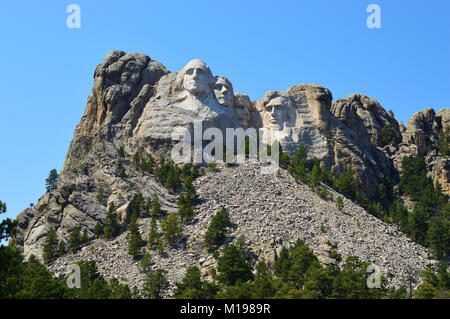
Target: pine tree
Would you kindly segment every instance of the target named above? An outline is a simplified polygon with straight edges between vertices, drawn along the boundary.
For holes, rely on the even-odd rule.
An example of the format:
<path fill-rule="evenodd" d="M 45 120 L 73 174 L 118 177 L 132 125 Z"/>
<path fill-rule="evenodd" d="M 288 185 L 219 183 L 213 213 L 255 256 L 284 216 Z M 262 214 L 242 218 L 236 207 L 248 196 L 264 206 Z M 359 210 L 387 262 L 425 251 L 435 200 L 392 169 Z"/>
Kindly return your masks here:
<path fill-rule="evenodd" d="M 446 157 L 450 156 L 450 132 L 448 129 L 444 131 L 443 128 L 439 133 L 439 137 L 437 143 L 439 153 L 442 157 Z"/>
<path fill-rule="evenodd" d="M 179 219 L 177 214 L 169 214 L 164 220 L 162 225 L 164 232 L 164 239 L 166 243 L 171 245 L 174 246 L 178 243 L 182 236 L 182 234 Z"/>
<path fill-rule="evenodd" d="M 125 179 L 127 177 L 126 174 L 125 169 L 123 165 L 122 159 L 119 158 L 118 163 L 118 173 L 119 171 L 118 175 L 120 178 Z"/>
<path fill-rule="evenodd" d="M 58 251 L 58 255 L 61 256 L 62 256 L 66 253 L 66 249 L 64 241 L 61 241 L 59 245 Z"/>
<path fill-rule="evenodd" d="M 312 187 L 316 187 L 318 184 L 320 180 L 320 172 L 321 174 L 319 163 L 318 165 L 318 161 L 315 163 L 314 164 L 311 172 L 311 176 L 310 178 Z"/>
<path fill-rule="evenodd" d="M 169 168 L 167 175 L 167 177 L 163 186 L 170 190 L 173 191 L 177 188 L 180 182 L 177 174 L 173 165 L 170 165 Z"/>
<path fill-rule="evenodd" d="M 97 222 L 94 228 L 94 234 L 98 239 L 103 233 L 103 228 L 99 222 Z"/>
<path fill-rule="evenodd" d="M 224 207 L 221 207 L 221 210 L 216 213 L 211 222 L 205 234 L 204 242 L 206 247 L 210 250 L 220 245 L 224 241 L 227 227 L 230 223 L 230 220 L 228 212 Z"/>
<path fill-rule="evenodd" d="M 71 233 L 70 235 L 69 242 L 71 252 L 74 253 L 77 251 L 80 245 L 80 231 L 78 227 L 75 227 Z"/>
<path fill-rule="evenodd" d="M 185 178 L 192 175 L 191 168 L 192 170 L 192 165 L 190 163 L 186 163 L 183 167 L 181 173 L 182 177 Z"/>
<path fill-rule="evenodd" d="M 279 257 L 276 261 L 274 265 L 274 270 L 276 275 L 284 281 L 286 281 L 288 278 L 289 271 L 292 265 L 292 262 L 289 251 L 286 247 L 283 246 Z"/>
<path fill-rule="evenodd" d="M 129 206 L 132 213 L 133 215 L 135 212 L 137 217 L 141 217 L 141 212 L 144 205 L 144 198 L 142 194 L 143 193 L 138 192 L 140 193 L 134 195 L 131 200 Z"/>
<path fill-rule="evenodd" d="M 203 284 L 201 280 L 201 276 L 200 269 L 196 266 L 190 266 L 186 271 L 186 273 L 182 281 L 176 284 L 176 288 L 174 292 L 173 296 L 178 299 L 198 299 L 202 298 L 202 299 L 206 297 L 203 291 Z"/>
<path fill-rule="evenodd" d="M 134 257 L 132 258 L 137 258 L 141 255 L 143 242 L 142 238 L 141 238 L 137 224 L 137 220 L 138 216 L 136 211 L 135 210 L 131 217 L 131 220 L 128 226 L 129 235 L 129 240 L 128 253 Z"/>
<path fill-rule="evenodd" d="M 46 236 L 45 243 L 43 249 L 43 257 L 45 264 L 47 264 L 55 258 L 57 254 L 58 241 L 57 239 L 55 230 L 51 228 L 48 232 Z"/>
<path fill-rule="evenodd" d="M 152 203 L 152 207 L 151 216 L 156 217 L 160 216 L 162 214 L 161 207 L 158 196 L 155 193 L 153 199 Z"/>
<path fill-rule="evenodd" d="M 191 176 L 195 179 L 196 177 L 200 176 L 199 169 L 198 171 L 198 167 L 195 163 L 193 166 L 192 164 L 192 172 Z"/>
<path fill-rule="evenodd" d="M 276 290 L 275 283 L 266 264 L 264 262 L 260 261 L 257 266 L 257 270 L 253 286 L 253 298 L 260 299 L 266 299 L 275 297 Z"/>
<path fill-rule="evenodd" d="M 297 240 L 296 244 L 291 250 L 291 259 L 292 263 L 290 268 L 288 272 L 288 276 L 291 281 L 300 289 L 306 281 L 306 277 L 308 270 L 312 267 L 321 267 L 319 262 L 317 258 L 311 250 L 306 246 L 302 240 Z"/>
<path fill-rule="evenodd" d="M 123 146 L 121 146 L 118 151 L 118 156 L 123 158 L 124 156 L 125 158 L 125 154 Z"/>
<path fill-rule="evenodd" d="M 152 260 L 152 258 L 149 252 L 147 251 L 146 251 L 143 256 L 140 262 L 139 266 L 141 270 L 144 274 L 148 274 L 151 270 Z"/>
<path fill-rule="evenodd" d="M 57 172 L 56 169 L 52 169 L 49 174 L 48 178 L 46 180 L 46 187 L 47 191 L 50 191 L 57 188 L 58 180 L 59 177 Z"/>
<path fill-rule="evenodd" d="M 307 153 L 304 145 L 300 144 L 295 155 L 292 159 L 292 165 L 295 178 L 300 180 L 305 181 L 307 176 Z"/>
<path fill-rule="evenodd" d="M 381 133 L 382 145 L 387 145 L 392 143 L 395 142 L 395 131 L 393 127 L 389 124 L 387 124 L 381 129 Z"/>
<path fill-rule="evenodd" d="M 97 193 L 96 197 L 99 204 L 103 204 L 104 202 L 104 189 L 102 186 L 98 187 L 97 192 Z"/>
<path fill-rule="evenodd" d="M 407 230 L 412 239 L 422 244 L 424 243 L 425 235 L 427 230 L 426 217 L 422 207 L 415 205 L 412 212 L 408 215 L 408 223 Z"/>
<path fill-rule="evenodd" d="M 356 186 L 354 181 L 353 172 L 350 168 L 349 168 L 346 173 L 340 175 L 336 185 L 339 192 L 340 193 L 351 199 L 354 199 L 356 195 Z"/>
<path fill-rule="evenodd" d="M 336 206 L 340 212 L 343 209 L 344 205 L 344 203 L 342 198 L 339 194 L 336 199 Z"/>
<path fill-rule="evenodd" d="M 109 239 L 112 238 L 117 235 L 118 230 L 117 219 L 115 211 L 115 206 L 113 202 L 111 202 L 106 215 L 106 219 L 104 229 L 104 233 L 105 237 Z"/>
<path fill-rule="evenodd" d="M 85 244 L 88 243 L 89 239 L 88 237 L 86 227 L 83 231 L 83 233 L 81 237 L 81 244 Z"/>
<path fill-rule="evenodd" d="M 156 248 L 158 252 L 161 255 L 159 256 L 163 256 L 165 252 L 164 250 L 164 246 L 162 242 L 161 238 L 158 237 L 157 242 L 157 248 Z"/>
<path fill-rule="evenodd" d="M 249 263 L 242 254 L 239 248 L 235 245 L 229 245 L 224 248 L 222 256 L 218 259 L 218 265 L 217 269 L 221 274 L 217 277 L 219 282 L 231 286 L 235 284 L 239 280 L 242 282 L 246 282 L 249 280 L 253 279 L 252 269 Z"/>
<path fill-rule="evenodd" d="M 181 219 L 185 222 L 191 220 L 194 214 L 194 207 L 195 203 L 198 199 L 198 196 L 192 182 L 193 180 L 192 176 L 188 176 L 185 180 L 183 186 L 182 192 L 178 198 L 178 203 L 179 207 L 178 209 L 178 213 Z"/>
<path fill-rule="evenodd" d="M 152 248 L 152 247 L 156 247 L 157 243 L 157 236 L 158 238 L 157 227 L 156 218 L 153 216 L 151 220 L 149 233 L 147 241 L 148 245 Z"/>
<path fill-rule="evenodd" d="M 427 243 L 435 257 L 440 260 L 448 256 L 450 247 L 450 239 L 449 234 L 450 224 L 447 220 L 439 219 L 434 217 L 430 220 L 427 233 L 426 240 Z"/>
<path fill-rule="evenodd" d="M 187 194 L 183 192 L 178 198 L 178 205 L 179 205 L 178 209 L 178 213 L 181 219 L 185 222 L 191 220 L 194 214 L 194 206 L 190 200 L 189 199 Z"/>
<path fill-rule="evenodd" d="M 133 156 L 133 161 L 135 165 L 136 168 L 139 168 L 140 162 L 141 158 L 140 160 L 140 155 L 138 151 L 136 151 L 136 152 Z"/>
<path fill-rule="evenodd" d="M 214 297 L 218 290 L 218 287 L 213 283 L 206 282 L 201 280 L 201 276 L 200 269 L 196 266 L 192 266 L 187 269 L 182 282 L 176 283 L 176 287 L 173 294 L 173 297 L 179 299 L 210 299 Z"/>
<path fill-rule="evenodd" d="M 142 292 L 145 298 L 150 299 L 162 299 L 169 287 L 169 283 L 166 277 L 167 271 L 162 269 L 157 269 L 156 271 L 149 274 L 146 279 L 143 286 Z"/>

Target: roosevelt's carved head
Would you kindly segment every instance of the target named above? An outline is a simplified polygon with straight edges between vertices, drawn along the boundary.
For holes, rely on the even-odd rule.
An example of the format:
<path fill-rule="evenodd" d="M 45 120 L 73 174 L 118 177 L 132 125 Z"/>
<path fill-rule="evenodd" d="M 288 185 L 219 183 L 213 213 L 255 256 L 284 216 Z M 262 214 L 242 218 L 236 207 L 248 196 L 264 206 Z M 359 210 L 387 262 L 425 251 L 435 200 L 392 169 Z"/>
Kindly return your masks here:
<path fill-rule="evenodd" d="M 200 95 L 204 94 L 209 93 L 213 84 L 214 78 L 207 64 L 199 59 L 194 59 L 187 64 L 180 72 L 178 76 L 178 80 L 182 87 L 189 92 L 194 95 Z"/>
<path fill-rule="evenodd" d="M 250 122 L 250 114 L 252 106 L 252 104 L 248 96 L 240 93 L 236 93 L 234 96 L 234 102 L 235 100 L 234 107 L 235 113 L 238 120 L 242 127 L 247 128 Z"/>
<path fill-rule="evenodd" d="M 220 76 L 216 76 L 214 86 L 214 94 L 219 104 L 226 107 L 233 107 L 234 103 L 234 101 L 233 88 L 231 83 L 226 77 Z"/>

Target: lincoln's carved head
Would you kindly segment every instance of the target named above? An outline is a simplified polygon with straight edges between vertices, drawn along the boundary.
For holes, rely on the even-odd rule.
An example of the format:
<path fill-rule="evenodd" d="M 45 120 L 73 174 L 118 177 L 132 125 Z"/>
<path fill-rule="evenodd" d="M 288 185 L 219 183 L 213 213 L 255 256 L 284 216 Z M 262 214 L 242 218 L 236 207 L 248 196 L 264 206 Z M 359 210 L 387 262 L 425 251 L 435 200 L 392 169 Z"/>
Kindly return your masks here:
<path fill-rule="evenodd" d="M 263 123 L 264 128 L 283 129 L 283 124 L 289 121 L 289 110 L 292 106 L 291 105 L 291 101 L 286 97 L 275 94 L 264 99 L 266 100 L 263 103 L 262 117 Z"/>

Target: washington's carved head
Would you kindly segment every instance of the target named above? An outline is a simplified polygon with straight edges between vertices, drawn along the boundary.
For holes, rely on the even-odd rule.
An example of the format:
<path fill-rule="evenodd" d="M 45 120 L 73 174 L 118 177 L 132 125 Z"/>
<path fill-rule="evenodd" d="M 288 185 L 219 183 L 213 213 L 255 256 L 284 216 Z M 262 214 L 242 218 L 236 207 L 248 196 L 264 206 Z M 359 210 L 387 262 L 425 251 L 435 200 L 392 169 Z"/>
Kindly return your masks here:
<path fill-rule="evenodd" d="M 207 64 L 199 59 L 194 59 L 187 64 L 179 73 L 179 81 L 182 87 L 189 92 L 194 95 L 199 95 L 208 93 L 211 89 L 212 83 L 213 85 L 214 78 Z"/>
<path fill-rule="evenodd" d="M 226 77 L 220 76 L 216 76 L 215 80 L 214 89 L 214 94 L 219 104 L 226 107 L 233 107 L 234 103 L 234 101 L 233 88 L 231 83 Z"/>

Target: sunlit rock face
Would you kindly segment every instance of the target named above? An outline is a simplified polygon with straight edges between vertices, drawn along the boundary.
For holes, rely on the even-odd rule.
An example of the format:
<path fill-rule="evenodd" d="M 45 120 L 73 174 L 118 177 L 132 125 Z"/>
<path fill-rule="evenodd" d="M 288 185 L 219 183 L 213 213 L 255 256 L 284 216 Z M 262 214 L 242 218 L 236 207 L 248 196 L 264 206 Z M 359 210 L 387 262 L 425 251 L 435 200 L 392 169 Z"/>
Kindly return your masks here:
<path fill-rule="evenodd" d="M 312 111 L 312 101 L 308 101 L 305 91 L 289 90 L 285 92 L 273 91 L 267 92 L 263 99 L 255 102 L 254 105 L 260 115 L 264 134 L 263 141 L 268 144 L 272 144 L 276 140 L 280 142 L 284 151 L 293 156 L 300 144 L 304 144 L 310 157 L 324 158 L 329 154 L 326 139 L 314 124 L 314 117 Z"/>
<path fill-rule="evenodd" d="M 234 102 L 232 87 L 226 87 L 223 80 L 217 81 L 218 77 L 214 77 L 207 64 L 200 60 L 196 59 L 189 62 L 181 71 L 168 74 L 160 79 L 155 88 L 155 93 L 145 106 L 143 113 L 136 128 L 135 134 L 140 138 L 153 138 L 177 140 L 181 138 L 182 133 L 186 128 L 193 134 L 192 128 L 195 121 L 201 121 L 203 130 L 213 127 L 218 128 L 225 133 L 226 128 L 234 128 L 240 126 L 233 108 Z"/>
<path fill-rule="evenodd" d="M 225 77 L 221 76 L 217 76 L 215 79 L 214 86 L 214 95 L 219 104 L 225 107 L 228 107 L 233 108 L 234 104 L 233 87 L 230 81 Z"/>
<path fill-rule="evenodd" d="M 231 82 L 227 78 L 223 76 L 216 76 L 214 86 L 214 95 L 219 104 L 225 107 L 233 109 L 235 113 L 236 118 L 239 124 L 239 126 L 245 129 L 249 127 L 250 122 L 251 118 L 251 112 L 253 107 L 250 99 L 247 95 L 239 93 L 234 93 L 233 87 Z M 258 128 L 259 124 L 252 127 Z"/>
<path fill-rule="evenodd" d="M 401 142 L 401 134 L 399 124 L 391 113 L 387 112 L 380 104 L 379 102 L 374 99 L 361 94 L 351 94 L 346 98 L 335 101 L 332 105 L 331 112 L 347 126 L 357 133 L 361 140 L 366 140 L 377 146 L 382 147 L 386 145 L 381 134 L 383 128 L 388 125 L 392 127 L 393 144 L 397 144 Z"/>
<path fill-rule="evenodd" d="M 253 105 L 248 96 L 244 94 L 239 93 L 235 93 L 234 96 L 234 105 L 233 107 L 238 121 L 241 127 L 245 129 L 249 127 L 252 119 L 252 113 L 254 113 L 254 110 Z M 256 125 L 252 127 L 258 128 L 261 126 L 260 125 Z"/>

